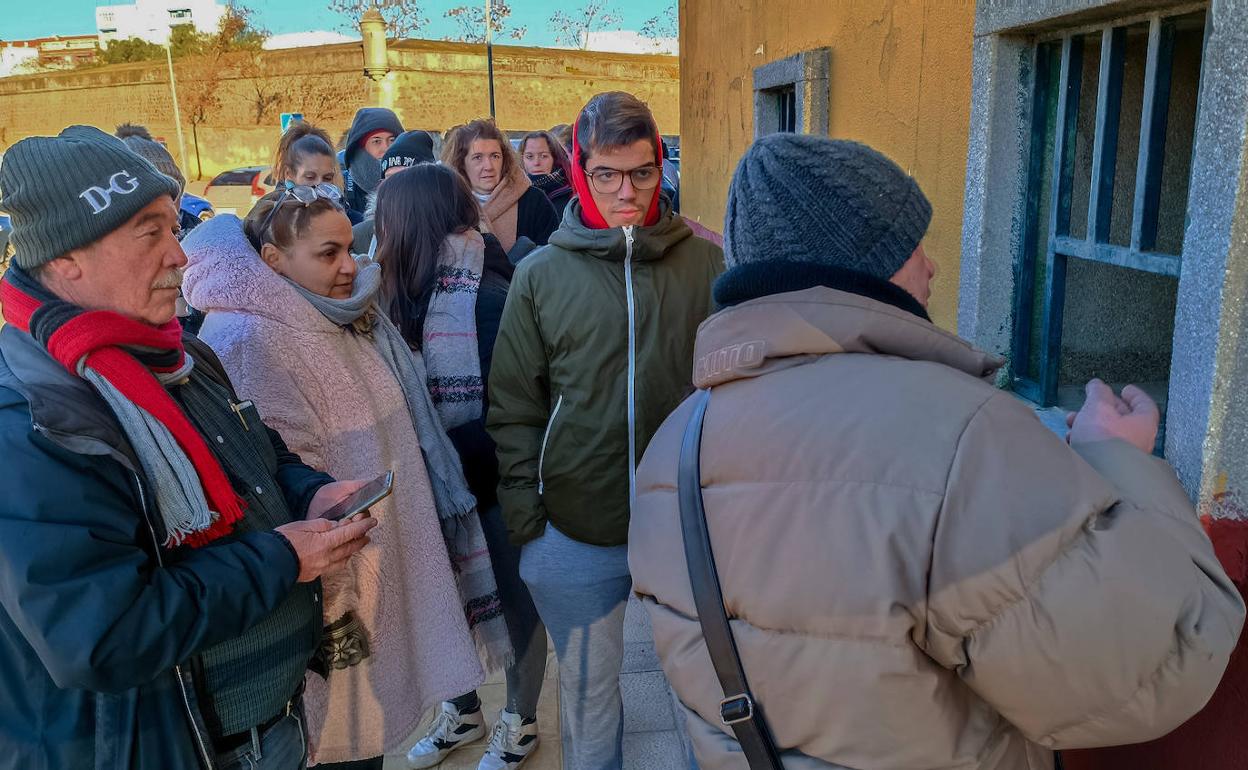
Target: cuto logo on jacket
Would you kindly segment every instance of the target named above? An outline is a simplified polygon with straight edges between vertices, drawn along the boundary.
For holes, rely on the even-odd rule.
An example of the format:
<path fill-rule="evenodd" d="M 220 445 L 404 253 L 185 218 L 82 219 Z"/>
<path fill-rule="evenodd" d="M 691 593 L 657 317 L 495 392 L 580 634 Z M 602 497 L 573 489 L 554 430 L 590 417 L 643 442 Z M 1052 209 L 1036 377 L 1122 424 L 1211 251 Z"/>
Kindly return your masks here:
<path fill-rule="evenodd" d="M 109 177 L 107 188 L 92 186 L 81 192 L 79 197 L 87 201 L 93 210 L 93 214 L 101 213 L 111 206 L 112 198 L 114 194 L 128 195 L 138 189 L 140 181 L 126 170 L 122 170 Z"/>
<path fill-rule="evenodd" d="M 718 349 L 702 356 L 695 363 L 695 380 L 704 381 L 738 370 L 755 368 L 761 365 L 765 358 L 766 343 L 761 340 L 754 340 Z"/>

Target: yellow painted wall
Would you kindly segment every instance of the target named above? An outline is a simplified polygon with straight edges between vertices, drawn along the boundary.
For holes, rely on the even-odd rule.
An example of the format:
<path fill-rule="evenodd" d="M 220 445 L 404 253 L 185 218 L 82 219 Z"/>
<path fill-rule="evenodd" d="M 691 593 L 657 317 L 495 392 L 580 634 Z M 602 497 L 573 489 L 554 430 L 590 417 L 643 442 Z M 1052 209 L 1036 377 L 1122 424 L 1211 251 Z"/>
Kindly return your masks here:
<path fill-rule="evenodd" d="M 204 176 L 237 166 L 268 163 L 279 136 L 278 117 L 281 112 L 302 112 L 337 138 L 348 126 L 357 107 L 381 104 L 394 108 L 406 127 L 438 131 L 489 113 L 484 46 L 412 40 L 391 42 L 388 54 L 391 71 L 379 88 L 364 78 L 361 44 L 346 44 L 268 52 L 261 55 L 262 88 L 282 98 L 257 119 L 255 80 L 245 70 L 227 71 L 221 86 L 222 104 L 197 131 Z M 593 94 L 609 90 L 628 90 L 649 103 L 664 133 L 679 134 L 679 66 L 676 57 L 497 46 L 495 50 L 496 107 L 500 126 L 508 130 L 531 130 L 574 121 L 579 109 Z M 166 64 L 154 62 L 0 79 L 0 151 L 27 135 L 55 134 L 69 123 L 94 124 L 110 132 L 119 122 L 144 123 L 179 156 Z M 193 179 L 196 170 L 191 127 L 183 113 L 188 159 L 180 164 Z"/>
<path fill-rule="evenodd" d="M 829 133 L 833 137 L 864 141 L 888 155 L 915 177 L 933 204 L 934 218 L 924 246 L 940 265 L 931 308 L 934 321 L 946 328 L 955 328 L 970 93 L 974 2 L 959 0 L 766 0 L 681 0 L 682 153 L 682 211 L 721 231 L 728 184 L 736 164 L 753 139 L 753 68 L 811 49 L 830 47 Z"/>

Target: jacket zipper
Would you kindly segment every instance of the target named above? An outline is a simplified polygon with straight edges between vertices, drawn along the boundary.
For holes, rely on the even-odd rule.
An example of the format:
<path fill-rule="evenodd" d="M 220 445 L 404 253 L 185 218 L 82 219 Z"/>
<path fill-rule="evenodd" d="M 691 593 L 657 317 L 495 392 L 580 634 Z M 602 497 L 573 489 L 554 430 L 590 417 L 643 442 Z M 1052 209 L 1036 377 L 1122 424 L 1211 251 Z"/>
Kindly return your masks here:
<path fill-rule="evenodd" d="M 626 247 L 625 270 L 626 294 L 628 317 L 628 349 L 627 414 L 629 449 L 629 506 L 631 511 L 636 495 L 636 423 L 635 400 L 636 360 L 636 314 L 633 284 L 633 269 L 632 264 L 634 240 L 633 226 L 623 226 Z"/>
<path fill-rule="evenodd" d="M 538 477 L 539 481 L 538 488 L 539 495 L 544 494 L 544 484 L 543 477 L 544 459 L 546 452 L 549 439 L 562 404 L 564 396 L 561 392 L 558 398 L 550 417 L 544 435 L 539 456 L 539 460 Z"/>
<path fill-rule="evenodd" d="M 180 664 L 175 664 L 174 672 L 182 699 L 183 705 L 201 757 L 207 770 L 212 770 L 215 766 L 206 746 L 204 738 L 199 729 L 188 695 L 182 669 Z M 146 497 L 143 490 L 142 480 L 137 472 L 132 472 L 135 478 L 144 520 L 148 528 L 154 544 L 154 553 L 158 567 L 164 569 L 163 559 L 160 554 L 161 547 L 148 515 Z"/>

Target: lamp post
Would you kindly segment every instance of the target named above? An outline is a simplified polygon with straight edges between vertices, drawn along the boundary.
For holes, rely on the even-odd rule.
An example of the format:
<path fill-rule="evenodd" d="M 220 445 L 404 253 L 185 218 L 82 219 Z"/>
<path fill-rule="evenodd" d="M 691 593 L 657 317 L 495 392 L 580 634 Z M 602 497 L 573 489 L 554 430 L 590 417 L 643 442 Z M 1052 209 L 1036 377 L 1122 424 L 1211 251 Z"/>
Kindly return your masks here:
<path fill-rule="evenodd" d="M 182 164 L 188 164 L 178 97 L 176 87 L 176 81 L 171 52 L 171 40 L 172 28 L 163 37 L 163 45 L 165 49 L 173 109 L 178 141 L 179 157 Z M 160 30 L 151 30 L 156 33 Z"/>
<path fill-rule="evenodd" d="M 496 118 L 495 99 L 494 68 L 492 50 L 492 0 L 485 0 L 484 22 L 485 26 L 485 39 L 487 60 L 489 103 L 490 118 Z"/>

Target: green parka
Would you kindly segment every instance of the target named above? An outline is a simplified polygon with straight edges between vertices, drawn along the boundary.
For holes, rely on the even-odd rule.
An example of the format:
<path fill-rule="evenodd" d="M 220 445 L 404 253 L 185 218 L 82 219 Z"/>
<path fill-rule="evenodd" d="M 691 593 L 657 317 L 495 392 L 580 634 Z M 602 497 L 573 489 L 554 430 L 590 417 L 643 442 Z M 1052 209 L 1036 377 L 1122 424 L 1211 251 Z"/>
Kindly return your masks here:
<path fill-rule="evenodd" d="M 520 544 L 540 536 L 548 520 L 567 536 L 592 545 L 615 546 L 626 544 L 635 467 L 649 440 L 669 413 L 691 392 L 693 348 L 697 327 L 712 311 L 711 285 L 723 268 L 722 249 L 698 237 L 664 199 L 660 221 L 649 227 L 590 229 L 581 222 L 579 201 L 571 203 L 549 245 L 526 258 L 516 271 L 503 314 L 490 376 L 488 428 L 497 445 L 500 475 L 499 500 L 513 541 Z"/>

